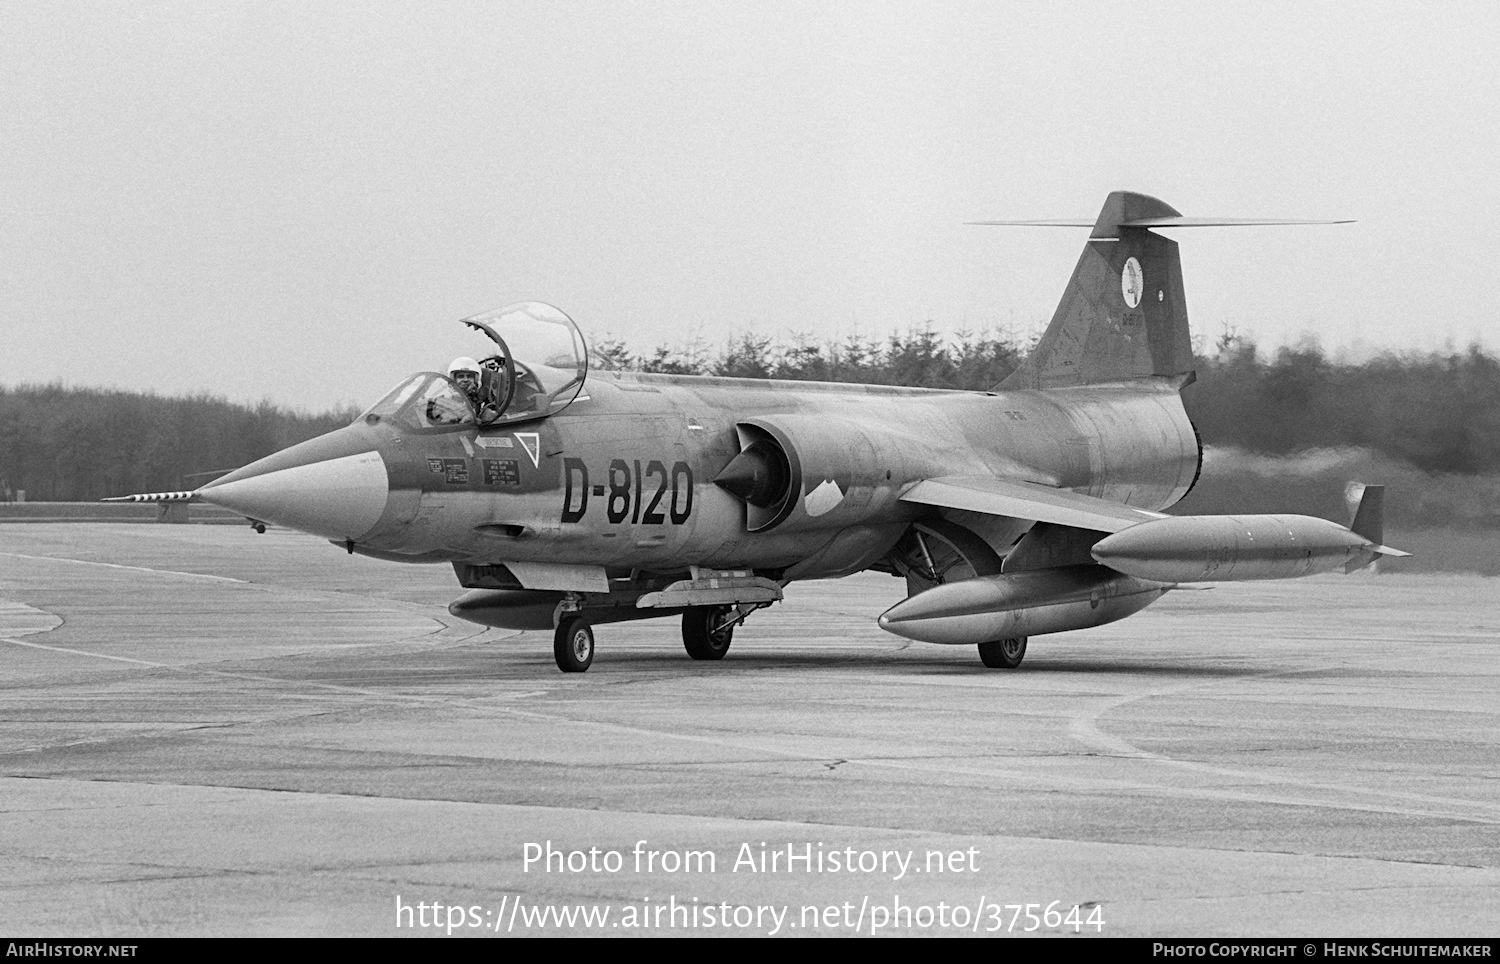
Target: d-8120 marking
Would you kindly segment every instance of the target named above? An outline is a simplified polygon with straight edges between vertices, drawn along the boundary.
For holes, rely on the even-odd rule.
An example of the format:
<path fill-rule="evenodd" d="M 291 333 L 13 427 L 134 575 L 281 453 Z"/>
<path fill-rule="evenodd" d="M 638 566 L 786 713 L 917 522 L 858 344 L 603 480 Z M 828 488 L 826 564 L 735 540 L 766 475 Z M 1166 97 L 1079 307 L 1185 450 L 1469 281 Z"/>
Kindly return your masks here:
<path fill-rule="evenodd" d="M 590 486 L 588 467 L 581 458 L 564 458 L 564 501 L 560 520 L 565 523 L 580 522 L 587 513 L 591 495 L 605 498 L 605 512 L 608 522 L 653 525 L 685 523 L 691 514 L 693 498 L 693 476 L 691 467 L 684 461 L 674 461 L 669 472 L 663 460 L 649 460 L 643 468 L 641 460 L 611 459 L 607 472 L 608 484 Z"/>

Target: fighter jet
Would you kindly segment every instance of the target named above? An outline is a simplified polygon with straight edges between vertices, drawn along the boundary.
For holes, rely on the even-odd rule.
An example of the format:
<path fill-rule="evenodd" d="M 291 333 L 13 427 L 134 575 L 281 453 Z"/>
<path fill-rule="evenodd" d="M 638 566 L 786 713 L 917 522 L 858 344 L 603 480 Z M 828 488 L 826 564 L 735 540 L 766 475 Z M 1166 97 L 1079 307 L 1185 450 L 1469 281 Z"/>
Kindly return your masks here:
<path fill-rule="evenodd" d="M 449 564 L 466 592 L 449 606 L 451 614 L 486 626 L 552 632 L 556 665 L 564 672 L 585 672 L 595 657 L 594 625 L 641 618 L 679 616 L 685 652 L 696 661 L 724 658 L 736 627 L 798 580 L 837 578 L 872 568 L 904 579 L 909 596 L 877 618 L 889 632 L 929 643 L 976 646 L 984 666 L 1012 669 L 1022 664 L 1029 637 L 1100 626 L 1137 612 L 1180 584 L 1352 571 L 1397 551 L 1382 544 L 1381 488 L 1368 486 L 1351 527 L 1300 515 L 1170 516 L 1162 513 L 1190 492 L 1202 469 L 1202 446 L 1179 395 L 1195 377 L 1177 244 L 1152 229 L 1281 222 L 1188 218 L 1152 196 L 1117 191 L 1094 221 L 996 222 L 1093 228 L 1049 326 L 1024 364 L 992 391 L 981 392 L 620 372 L 591 368 L 585 338 L 566 313 L 529 301 L 466 318 L 482 378 L 455 379 L 450 371 L 413 374 L 346 427 L 269 456 L 190 491 L 125 498 L 200 502 L 327 538 L 347 551 L 394 562 Z"/>

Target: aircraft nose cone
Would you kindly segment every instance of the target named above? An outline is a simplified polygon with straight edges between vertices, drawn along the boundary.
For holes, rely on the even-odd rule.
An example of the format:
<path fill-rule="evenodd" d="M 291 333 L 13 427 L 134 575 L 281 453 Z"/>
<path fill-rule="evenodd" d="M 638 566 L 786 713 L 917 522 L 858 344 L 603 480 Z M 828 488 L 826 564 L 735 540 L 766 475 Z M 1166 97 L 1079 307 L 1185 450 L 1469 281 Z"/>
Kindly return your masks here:
<path fill-rule="evenodd" d="M 293 528 L 330 539 L 358 541 L 375 527 L 386 508 L 389 492 L 388 475 L 384 461 L 375 447 L 353 429 L 346 428 L 299 444 L 244 467 L 197 490 L 200 500 L 235 511 L 254 519 Z"/>

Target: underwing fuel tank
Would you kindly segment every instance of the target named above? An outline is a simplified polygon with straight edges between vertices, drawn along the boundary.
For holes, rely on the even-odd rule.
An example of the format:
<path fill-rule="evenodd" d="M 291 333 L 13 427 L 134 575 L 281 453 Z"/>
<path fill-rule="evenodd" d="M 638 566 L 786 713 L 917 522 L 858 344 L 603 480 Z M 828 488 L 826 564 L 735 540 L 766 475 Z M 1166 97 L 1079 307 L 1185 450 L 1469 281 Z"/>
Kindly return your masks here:
<path fill-rule="evenodd" d="M 1231 581 L 1290 578 L 1339 570 L 1352 571 L 1385 554 L 1401 554 L 1351 530 L 1325 519 L 1299 515 L 1249 515 L 1241 516 L 1183 516 L 1144 522 L 1107 536 L 1092 547 L 1091 556 L 1107 567 L 1139 578 L 1167 582 Z"/>
<path fill-rule="evenodd" d="M 1094 565 L 1076 565 L 981 577 L 937 586 L 911 596 L 879 617 L 880 627 L 900 636 L 929 643 L 967 645 L 1003 639 L 1069 631 L 1102 625 L 1136 613 L 1160 597 L 1170 587 Z"/>
<path fill-rule="evenodd" d="M 448 606 L 450 614 L 467 621 L 496 628 L 533 631 L 554 629 L 556 623 L 558 606 L 567 594 L 561 591 L 539 590 L 501 590 L 477 589 L 464 594 Z M 611 601 L 597 601 L 589 607 L 588 620 L 594 624 L 611 623 L 678 614 L 681 608 L 636 608 L 633 599 L 615 599 Z"/>

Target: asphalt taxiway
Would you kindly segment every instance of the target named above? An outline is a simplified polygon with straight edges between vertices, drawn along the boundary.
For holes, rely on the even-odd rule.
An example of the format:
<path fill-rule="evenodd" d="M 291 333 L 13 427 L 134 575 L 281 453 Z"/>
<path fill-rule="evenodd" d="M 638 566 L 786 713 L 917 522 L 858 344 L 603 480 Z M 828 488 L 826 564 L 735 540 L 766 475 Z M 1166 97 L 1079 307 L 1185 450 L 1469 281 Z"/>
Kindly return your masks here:
<path fill-rule="evenodd" d="M 449 617 L 444 606 L 461 592 L 448 568 L 374 562 L 295 533 L 222 526 L 41 523 L 0 527 L 0 903 L 10 932 L 31 935 L 411 935 L 458 934 L 804 934 L 891 933 L 1072 933 L 1132 936 L 1494 936 L 1500 897 L 1500 594 L 1493 579 L 1453 576 L 1338 576 L 1177 592 L 1121 624 L 1034 640 L 1021 670 L 985 670 L 972 649 L 910 643 L 880 631 L 874 618 L 903 594 L 900 581 L 879 574 L 790 587 L 785 603 L 751 618 L 722 663 L 689 661 L 672 620 L 600 627 L 593 669 L 571 677 L 554 669 L 549 636 L 488 630 Z M 570 908 L 591 908 L 592 919 L 558 920 Z"/>

